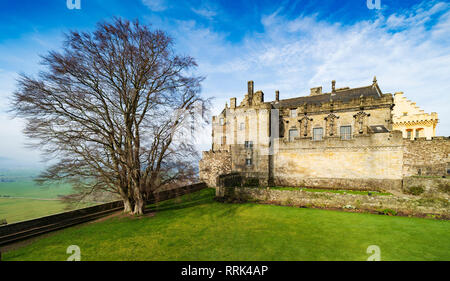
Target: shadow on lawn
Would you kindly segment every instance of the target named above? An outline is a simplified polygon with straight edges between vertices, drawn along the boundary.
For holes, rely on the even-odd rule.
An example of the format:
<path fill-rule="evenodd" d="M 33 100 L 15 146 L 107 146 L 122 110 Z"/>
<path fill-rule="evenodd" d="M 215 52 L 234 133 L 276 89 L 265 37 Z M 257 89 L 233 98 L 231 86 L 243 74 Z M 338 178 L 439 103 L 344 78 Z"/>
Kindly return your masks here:
<path fill-rule="evenodd" d="M 145 213 L 153 212 L 158 211 L 173 210 L 193 207 L 199 205 L 210 203 L 214 202 L 214 193 L 212 192 L 202 191 L 197 193 L 184 195 L 184 196 L 166 201 L 161 202 L 148 205 L 145 210 Z"/>
<path fill-rule="evenodd" d="M 215 194 L 215 190 L 206 189 L 201 191 L 186 195 L 170 200 L 148 205 L 145 210 L 145 214 L 147 214 L 161 211 L 174 210 L 189 208 L 202 205 L 215 204 L 216 208 L 209 208 L 207 211 L 209 215 L 220 217 L 232 217 L 239 213 L 239 209 L 241 208 L 240 204 L 224 203 L 218 202 L 214 200 Z M 246 206 L 246 208 L 252 208 L 256 206 Z"/>

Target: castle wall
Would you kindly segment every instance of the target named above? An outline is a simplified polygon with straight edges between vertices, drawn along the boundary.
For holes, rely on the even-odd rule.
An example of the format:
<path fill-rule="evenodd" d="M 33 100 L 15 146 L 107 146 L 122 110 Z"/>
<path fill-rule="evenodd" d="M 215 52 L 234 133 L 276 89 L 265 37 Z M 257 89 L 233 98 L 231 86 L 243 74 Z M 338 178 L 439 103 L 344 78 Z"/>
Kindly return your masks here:
<path fill-rule="evenodd" d="M 242 145 L 236 145 L 231 147 L 232 157 L 232 172 L 238 172 L 244 176 L 249 178 L 251 177 L 258 178 L 261 185 L 267 185 L 269 180 L 269 161 L 268 148 L 267 146 L 259 145 L 258 147 L 251 149 L 246 148 Z M 251 159 L 252 162 L 250 166 L 246 164 L 246 159 Z"/>
<path fill-rule="evenodd" d="M 279 141 L 275 147 L 274 162 L 274 184 L 282 186 L 300 186 L 381 190 L 401 190 L 403 159 L 403 141 L 400 132 L 394 132 L 357 136 L 349 140 L 341 140 L 337 137 L 333 138 L 327 138 L 321 141 L 312 141 L 308 139 L 298 139 L 292 142 Z"/>
<path fill-rule="evenodd" d="M 450 168 L 450 137 L 433 137 L 430 141 L 424 138 L 420 138 L 415 140 L 404 139 L 404 157 L 403 176 L 421 175 L 426 176 L 441 176 L 448 175 L 448 171 Z"/>
<path fill-rule="evenodd" d="M 227 151 L 204 151 L 202 156 L 203 156 L 199 163 L 199 177 L 200 181 L 204 182 L 210 187 L 215 187 L 217 184 L 217 177 L 222 174 L 228 174 L 232 172 L 231 165 L 231 153 Z"/>

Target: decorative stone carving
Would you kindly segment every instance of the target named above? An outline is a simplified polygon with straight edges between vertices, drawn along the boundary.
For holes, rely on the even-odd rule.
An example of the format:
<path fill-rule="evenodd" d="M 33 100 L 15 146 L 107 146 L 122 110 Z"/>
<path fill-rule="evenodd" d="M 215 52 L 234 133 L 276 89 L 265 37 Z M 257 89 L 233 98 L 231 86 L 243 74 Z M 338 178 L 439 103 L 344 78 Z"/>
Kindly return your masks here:
<path fill-rule="evenodd" d="M 303 136 L 307 137 L 308 135 L 308 125 L 309 121 L 313 121 L 313 119 L 308 117 L 305 113 L 304 117 L 297 121 L 300 123 L 301 131 L 302 133 L 303 131 Z"/>
<path fill-rule="evenodd" d="M 339 117 L 332 113 L 331 113 L 323 119 L 327 120 L 326 121 L 326 126 L 327 132 L 329 136 L 334 136 L 336 133 L 336 127 L 335 120 L 338 119 L 339 119 Z"/>
<path fill-rule="evenodd" d="M 366 122 L 366 117 L 370 116 L 370 114 L 368 114 L 362 111 L 361 111 L 356 114 L 352 116 L 355 118 L 355 124 L 358 129 L 358 132 L 361 134 L 365 133 L 364 132 L 364 125 Z"/>

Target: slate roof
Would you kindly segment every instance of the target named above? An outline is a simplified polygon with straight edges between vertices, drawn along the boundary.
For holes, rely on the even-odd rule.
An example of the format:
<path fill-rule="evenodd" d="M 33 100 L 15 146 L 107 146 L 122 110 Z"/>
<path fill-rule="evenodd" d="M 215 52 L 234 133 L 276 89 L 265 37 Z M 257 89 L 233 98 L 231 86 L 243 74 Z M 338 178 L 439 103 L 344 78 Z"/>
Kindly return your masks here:
<path fill-rule="evenodd" d="M 333 101 L 337 101 L 348 102 L 354 99 L 359 99 L 362 94 L 364 98 L 365 97 L 369 97 L 380 98 L 382 93 L 377 84 L 372 85 L 363 87 L 349 89 L 339 90 L 332 97 Z M 271 102 L 275 108 L 288 108 L 299 107 L 305 103 L 310 104 L 319 104 L 329 102 L 330 100 L 331 93 L 325 93 L 321 94 L 312 96 L 304 96 L 300 97 L 281 100 L 278 102 L 275 101 Z"/>

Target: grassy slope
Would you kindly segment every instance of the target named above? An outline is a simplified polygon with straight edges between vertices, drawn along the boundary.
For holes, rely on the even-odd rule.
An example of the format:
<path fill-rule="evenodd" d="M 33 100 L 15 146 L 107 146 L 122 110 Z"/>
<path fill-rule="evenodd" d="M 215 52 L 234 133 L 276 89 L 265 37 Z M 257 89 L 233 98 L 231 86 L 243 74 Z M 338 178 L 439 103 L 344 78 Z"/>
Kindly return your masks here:
<path fill-rule="evenodd" d="M 119 217 L 63 230 L 48 237 L 42 238 L 23 248 L 5 253 L 4 260 L 67 260 L 66 248 L 70 245 L 81 246 L 81 260 L 365 260 L 370 256 L 366 252 L 368 245 L 378 245 L 381 249 L 381 260 L 450 260 L 450 222 L 416 218 L 395 217 L 367 214 L 253 204 L 226 204 L 213 201 L 214 190 L 208 189 L 187 196 L 177 202 L 165 202 L 160 204 L 155 215 L 139 218 Z"/>

